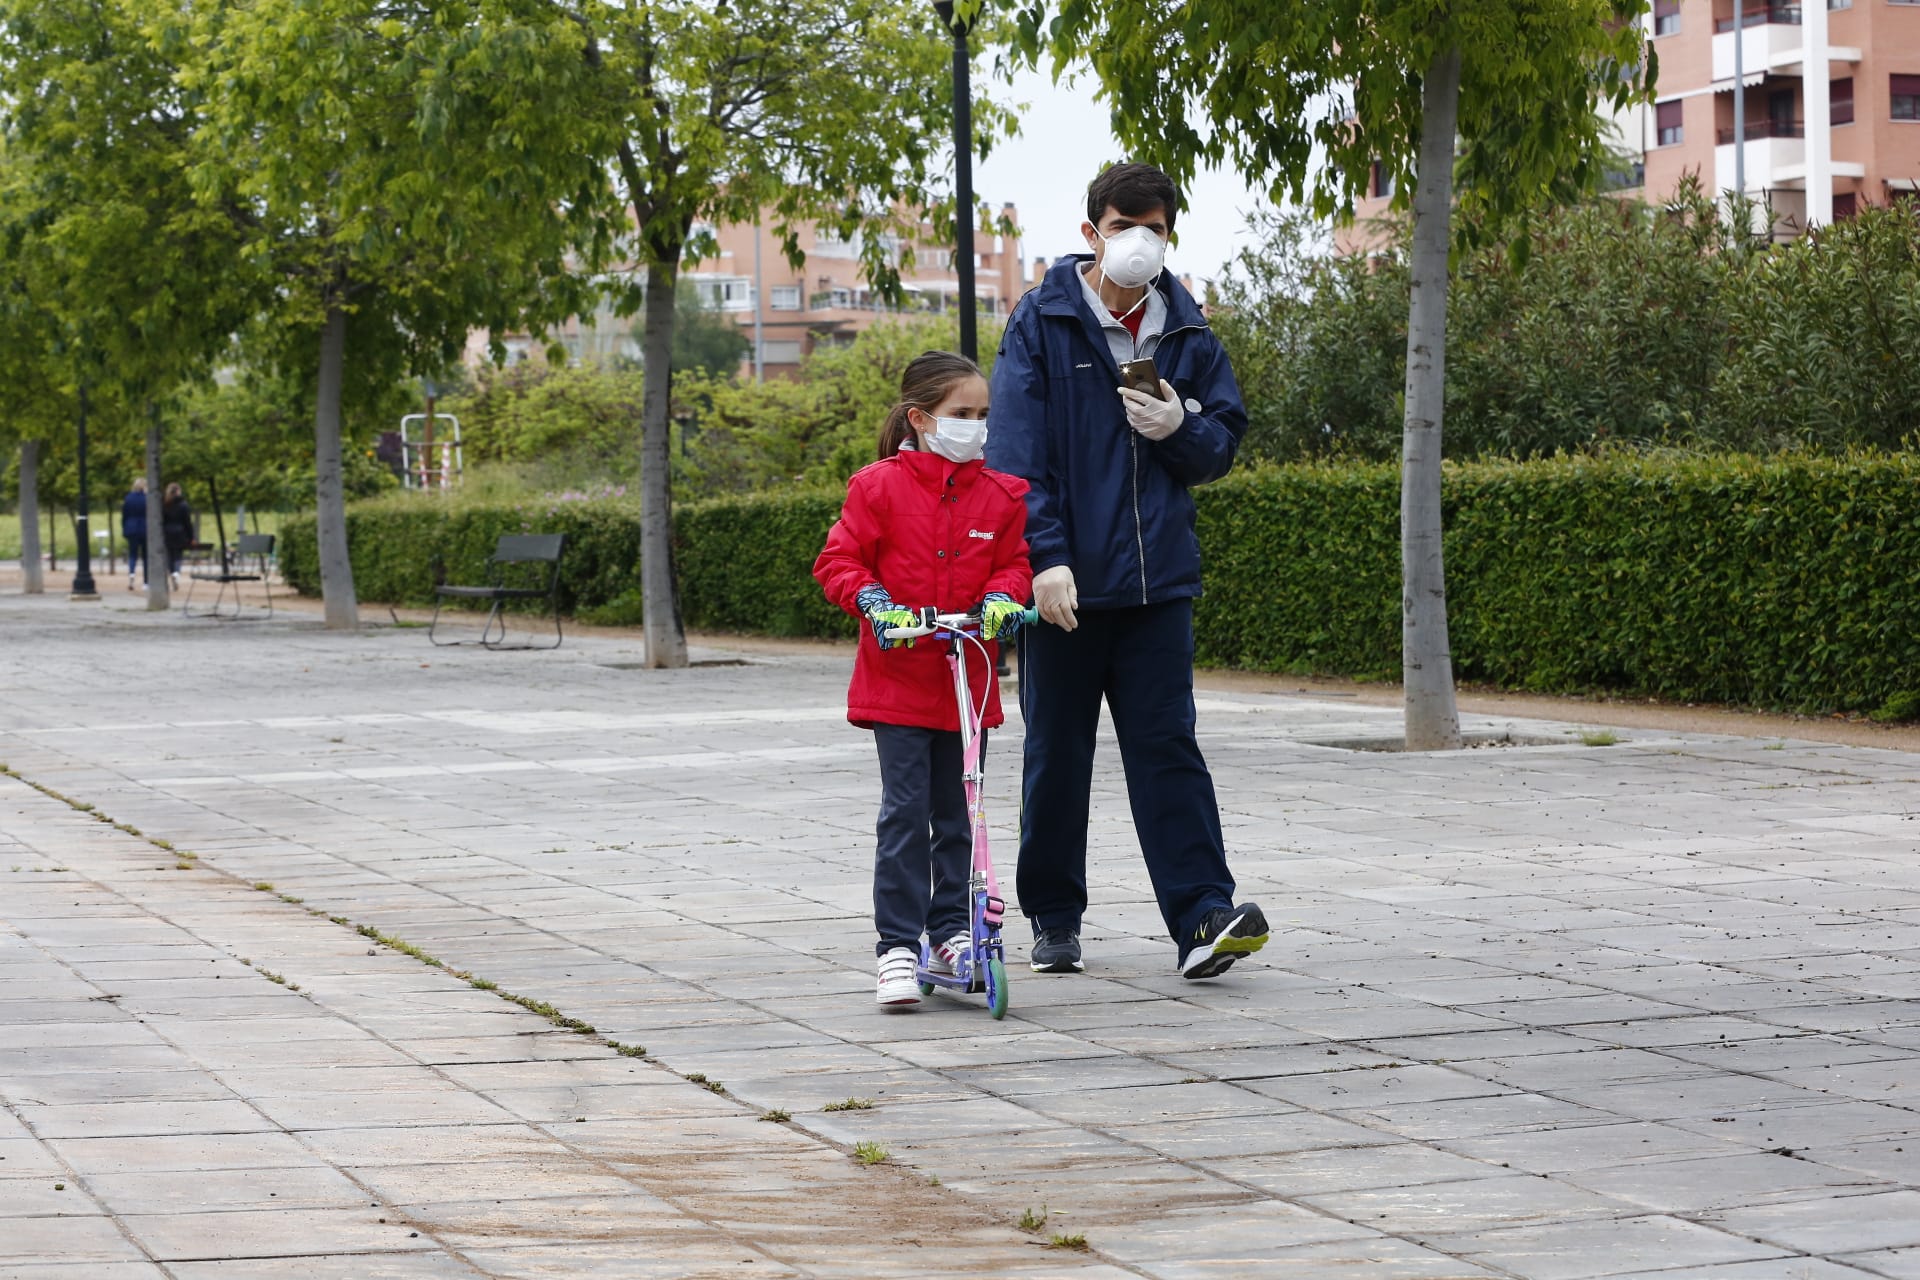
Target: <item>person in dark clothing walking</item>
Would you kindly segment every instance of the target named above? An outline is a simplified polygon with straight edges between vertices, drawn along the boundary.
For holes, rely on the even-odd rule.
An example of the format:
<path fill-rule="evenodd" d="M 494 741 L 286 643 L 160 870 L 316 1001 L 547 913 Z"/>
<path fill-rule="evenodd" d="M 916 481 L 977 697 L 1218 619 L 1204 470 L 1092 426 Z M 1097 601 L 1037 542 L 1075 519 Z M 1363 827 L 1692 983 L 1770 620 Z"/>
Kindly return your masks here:
<path fill-rule="evenodd" d="M 185 550 L 194 542 L 194 514 L 179 484 L 171 483 L 166 488 L 161 508 L 162 527 L 169 563 L 170 584 L 177 589 L 179 570 Z"/>
<path fill-rule="evenodd" d="M 145 581 L 145 575 L 139 572 L 146 559 L 147 525 L 147 487 L 145 478 L 137 478 L 123 501 L 121 517 L 121 533 L 127 548 L 127 559 L 129 574 L 128 591 L 136 591 L 136 578 Z"/>
<path fill-rule="evenodd" d="M 1095 738 L 1103 696 L 1116 728 L 1135 827 L 1182 976 L 1212 978 L 1266 943 L 1269 925 L 1257 904 L 1234 904 L 1214 786 L 1194 733 L 1192 601 L 1202 590 L 1192 488 L 1228 473 L 1248 419 L 1226 354 L 1190 293 L 1161 266 L 1180 200 L 1172 180 L 1151 165 L 1121 164 L 1106 170 L 1090 184 L 1082 234 L 1092 254 L 1061 257 L 1011 315 L 992 373 L 993 429 L 986 444 L 988 466 L 1028 480 L 1028 537 L 1036 603 L 1047 626 L 1028 628 L 1020 646 L 1020 696 L 1026 727 L 1018 898 L 1036 933 L 1030 964 L 1039 973 L 1083 970 L 1079 936 L 1087 904 L 1086 853 Z M 1151 359 L 1159 378 L 1153 392 L 1122 385 L 1121 362 Z"/>

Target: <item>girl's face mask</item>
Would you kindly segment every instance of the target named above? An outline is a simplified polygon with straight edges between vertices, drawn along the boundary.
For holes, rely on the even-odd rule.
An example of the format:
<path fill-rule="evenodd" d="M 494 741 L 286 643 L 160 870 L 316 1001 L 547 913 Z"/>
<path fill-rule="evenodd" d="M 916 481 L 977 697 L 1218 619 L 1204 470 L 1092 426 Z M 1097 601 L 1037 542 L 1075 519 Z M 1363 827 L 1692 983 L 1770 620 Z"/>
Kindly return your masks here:
<path fill-rule="evenodd" d="M 979 458 L 982 454 L 987 435 L 987 421 L 982 419 L 935 417 L 933 430 L 920 432 L 920 438 L 925 447 L 937 455 L 957 463 L 963 463 Z"/>

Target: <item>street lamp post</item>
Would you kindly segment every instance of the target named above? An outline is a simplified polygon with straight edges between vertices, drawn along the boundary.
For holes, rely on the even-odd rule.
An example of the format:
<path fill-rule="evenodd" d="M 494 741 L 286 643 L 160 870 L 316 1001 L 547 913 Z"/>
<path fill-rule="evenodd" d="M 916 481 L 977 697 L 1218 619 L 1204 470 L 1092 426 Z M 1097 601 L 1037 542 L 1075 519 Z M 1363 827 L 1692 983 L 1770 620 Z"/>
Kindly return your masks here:
<path fill-rule="evenodd" d="M 970 22 L 955 15 L 953 0 L 935 0 L 934 6 L 942 22 L 953 33 L 953 66 L 956 227 L 955 265 L 959 291 L 959 340 L 961 353 L 971 360 L 978 359 L 975 292 L 974 247 L 974 218 L 971 161 L 970 59 L 967 39 Z"/>
<path fill-rule="evenodd" d="M 90 562 L 89 496 L 87 470 L 87 391 L 83 381 L 78 388 L 78 507 L 75 520 L 78 545 L 76 549 L 76 567 L 71 586 L 70 599 L 79 601 L 98 600 L 98 596 Z"/>

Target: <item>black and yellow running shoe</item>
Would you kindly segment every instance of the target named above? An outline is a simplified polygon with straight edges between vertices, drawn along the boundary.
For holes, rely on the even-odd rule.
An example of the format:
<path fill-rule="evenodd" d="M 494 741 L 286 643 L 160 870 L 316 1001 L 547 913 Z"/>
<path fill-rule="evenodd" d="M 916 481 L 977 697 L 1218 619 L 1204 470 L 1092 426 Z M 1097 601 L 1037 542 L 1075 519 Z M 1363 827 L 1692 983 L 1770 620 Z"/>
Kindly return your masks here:
<path fill-rule="evenodd" d="M 1203 918 L 1183 947 L 1178 967 L 1181 976 L 1190 980 L 1211 978 L 1223 973 L 1237 960 L 1260 950 L 1268 941 L 1269 927 L 1263 912 L 1256 904 L 1246 903 L 1235 907 L 1214 909 Z"/>

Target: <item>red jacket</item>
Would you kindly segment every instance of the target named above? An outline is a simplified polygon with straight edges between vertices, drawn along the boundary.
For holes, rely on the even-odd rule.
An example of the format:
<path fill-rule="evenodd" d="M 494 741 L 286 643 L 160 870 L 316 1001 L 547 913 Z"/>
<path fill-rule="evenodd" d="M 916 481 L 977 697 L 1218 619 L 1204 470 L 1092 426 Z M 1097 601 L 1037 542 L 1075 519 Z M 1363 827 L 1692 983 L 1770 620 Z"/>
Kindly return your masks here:
<path fill-rule="evenodd" d="M 972 610 L 990 593 L 1003 593 L 1024 604 L 1030 597 L 1031 574 L 1025 537 L 1027 481 L 986 468 L 979 460 L 957 465 L 929 452 L 904 450 L 861 470 L 849 480 L 847 500 L 812 570 L 830 602 L 865 622 L 855 601 L 860 590 L 878 581 L 896 604 L 913 609 L 930 605 L 943 612 Z M 870 626 L 863 626 L 848 697 L 848 720 L 865 728 L 876 722 L 957 731 L 959 723 L 945 641 L 930 637 L 882 652 Z M 969 687 L 976 701 L 986 692 L 983 725 L 991 727 L 1003 721 L 992 661 L 969 644 Z M 988 654 L 996 656 L 997 644 L 987 642 Z"/>

